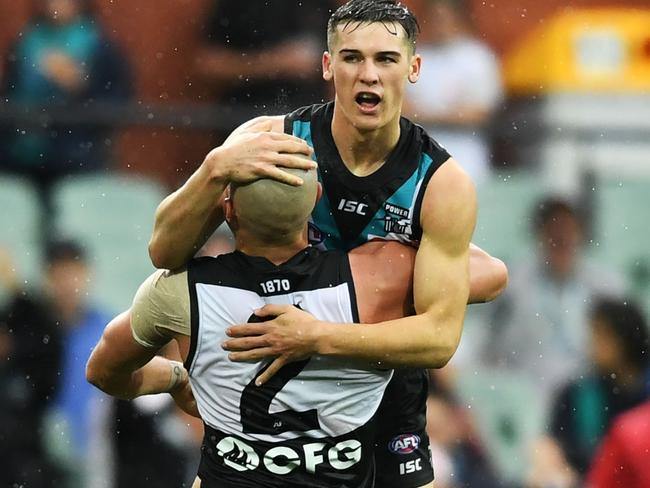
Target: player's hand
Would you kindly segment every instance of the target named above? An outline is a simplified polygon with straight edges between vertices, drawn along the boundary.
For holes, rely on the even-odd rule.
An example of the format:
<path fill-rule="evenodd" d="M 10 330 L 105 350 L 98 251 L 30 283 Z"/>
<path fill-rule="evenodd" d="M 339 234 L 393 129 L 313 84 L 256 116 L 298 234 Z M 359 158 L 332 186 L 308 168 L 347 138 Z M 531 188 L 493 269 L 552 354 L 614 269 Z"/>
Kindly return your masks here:
<path fill-rule="evenodd" d="M 276 317 L 271 320 L 261 323 L 250 323 L 232 326 L 225 331 L 230 338 L 221 345 L 225 350 L 230 351 L 229 358 L 233 361 L 255 361 L 268 358 L 275 358 L 267 369 L 256 381 L 257 386 L 264 384 L 286 364 L 304 359 L 316 353 L 316 335 L 317 321 L 311 314 L 291 305 L 267 305 L 254 313 L 260 317 Z"/>
<path fill-rule="evenodd" d="M 238 127 L 228 136 L 224 142 L 224 145 L 230 143 L 235 137 L 245 133 L 266 132 L 271 132 L 273 131 L 278 132 L 277 128 L 278 120 L 278 116 L 260 116 L 245 122 Z"/>
<path fill-rule="evenodd" d="M 297 137 L 283 133 L 260 130 L 255 125 L 247 130 L 231 135 L 224 144 L 210 152 L 207 156 L 204 164 L 209 166 L 211 173 L 226 181 L 240 183 L 247 183 L 264 178 L 269 178 L 298 187 L 303 183 L 302 179 L 281 169 L 284 168 L 294 168 L 308 170 L 316 168 L 316 163 L 310 159 L 313 150 L 305 141 Z M 265 122 L 259 122 L 263 126 Z"/>
<path fill-rule="evenodd" d="M 200 414 L 198 410 L 197 403 L 194 397 L 189 380 L 189 376 L 186 370 L 183 369 L 184 372 L 182 380 L 169 392 L 178 407 L 186 413 L 195 417 L 200 418 Z"/>

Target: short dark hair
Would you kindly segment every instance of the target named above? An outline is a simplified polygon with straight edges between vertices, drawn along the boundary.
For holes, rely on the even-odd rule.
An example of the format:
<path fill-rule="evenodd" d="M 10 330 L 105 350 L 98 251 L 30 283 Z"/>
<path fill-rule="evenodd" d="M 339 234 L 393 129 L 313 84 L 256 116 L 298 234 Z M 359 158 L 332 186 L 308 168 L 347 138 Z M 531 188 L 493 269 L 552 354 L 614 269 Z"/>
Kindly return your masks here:
<path fill-rule="evenodd" d="M 619 340 L 625 354 L 629 361 L 640 369 L 645 369 L 648 364 L 648 351 L 650 336 L 646 320 L 641 308 L 631 300 L 617 299 L 609 297 L 599 297 L 595 301 L 591 311 L 591 319 L 601 319 L 603 323 Z"/>
<path fill-rule="evenodd" d="M 82 245 L 78 242 L 76 240 L 63 238 L 58 238 L 47 241 L 45 248 L 45 261 L 48 266 L 58 262 L 75 260 L 84 263 L 86 260 L 86 254 Z"/>
<path fill-rule="evenodd" d="M 414 51 L 419 30 L 419 26 L 416 18 L 408 8 L 398 1 L 394 0 L 350 0 L 345 4 L 338 8 L 331 16 L 328 22 L 328 47 L 331 47 L 331 40 L 336 31 L 338 25 L 343 24 L 346 29 L 351 23 L 373 23 L 378 22 L 385 23 L 395 23 L 401 25 L 405 31 L 409 46 Z M 397 31 L 392 33 L 397 35 Z"/>
<path fill-rule="evenodd" d="M 563 214 L 572 216 L 582 227 L 583 225 L 582 216 L 576 207 L 567 199 L 555 196 L 551 196 L 543 199 L 536 204 L 533 214 L 533 222 L 534 230 L 537 232 L 541 231 L 545 225 L 555 219 L 558 215 Z"/>

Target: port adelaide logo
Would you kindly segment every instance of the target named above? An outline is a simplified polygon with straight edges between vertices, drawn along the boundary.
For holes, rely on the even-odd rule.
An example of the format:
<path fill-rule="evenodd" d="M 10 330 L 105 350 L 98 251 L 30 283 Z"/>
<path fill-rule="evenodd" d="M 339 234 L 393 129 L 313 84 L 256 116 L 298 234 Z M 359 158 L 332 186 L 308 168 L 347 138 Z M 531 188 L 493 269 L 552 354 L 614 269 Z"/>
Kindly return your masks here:
<path fill-rule="evenodd" d="M 231 437 L 226 437 L 217 444 L 217 454 L 223 458 L 224 464 L 238 471 L 254 470 L 259 464 L 259 457 L 255 451 L 250 446 Z"/>
<path fill-rule="evenodd" d="M 395 437 L 389 442 L 388 447 L 390 452 L 403 455 L 412 453 L 419 447 L 420 443 L 420 437 L 415 434 L 402 434 Z"/>
<path fill-rule="evenodd" d="M 410 216 L 410 210 L 393 204 L 388 202 L 384 204 L 385 215 L 384 222 L 384 231 L 387 233 L 391 233 L 412 235 L 412 222 Z"/>

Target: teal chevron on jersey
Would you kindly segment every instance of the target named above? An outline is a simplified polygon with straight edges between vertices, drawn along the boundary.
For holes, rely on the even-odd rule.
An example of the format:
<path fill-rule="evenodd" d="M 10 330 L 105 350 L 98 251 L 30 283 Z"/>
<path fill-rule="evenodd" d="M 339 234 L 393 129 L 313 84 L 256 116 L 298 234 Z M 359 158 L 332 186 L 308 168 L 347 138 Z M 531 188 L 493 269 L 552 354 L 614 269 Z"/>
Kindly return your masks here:
<path fill-rule="evenodd" d="M 304 140 L 313 148 L 313 144 L 311 132 L 311 123 L 308 121 L 295 120 L 292 125 L 292 135 L 300 138 Z"/>
<path fill-rule="evenodd" d="M 423 233 L 420 224 L 420 209 L 429 179 L 437 169 L 449 158 L 449 154 L 426 134 L 423 129 L 404 118 L 400 118 L 400 137 L 398 143 L 385 162 L 377 171 L 367 176 L 357 176 L 348 169 L 341 158 L 331 132 L 331 126 L 334 108 L 333 103 L 300 108 L 285 117 L 285 132 L 305 140 L 314 150 L 313 158 L 318 162 L 318 177 L 323 189 L 322 196 L 312 213 L 309 226 L 309 242 L 320 249 L 339 249 L 348 251 L 372 239 L 393 240 L 417 246 Z"/>

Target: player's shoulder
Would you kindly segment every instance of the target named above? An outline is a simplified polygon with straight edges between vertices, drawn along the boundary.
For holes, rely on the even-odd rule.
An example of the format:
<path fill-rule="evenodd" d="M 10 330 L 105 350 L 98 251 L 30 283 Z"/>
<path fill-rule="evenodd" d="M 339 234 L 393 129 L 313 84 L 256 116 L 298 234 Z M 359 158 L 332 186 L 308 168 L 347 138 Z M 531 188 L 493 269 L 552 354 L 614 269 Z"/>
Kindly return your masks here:
<path fill-rule="evenodd" d="M 313 104 L 301 107 L 289 113 L 284 116 L 285 130 L 286 131 L 291 128 L 294 122 L 310 122 L 317 117 L 323 117 L 332 112 L 333 108 L 333 102 L 329 102 L 327 103 Z"/>
<path fill-rule="evenodd" d="M 459 163 L 450 156 L 440 167 L 431 178 L 425 196 L 425 203 L 430 202 L 434 202 L 439 206 L 441 200 L 447 200 L 454 201 L 460 198 L 465 198 L 475 196 L 476 190 L 475 185 L 472 179 Z"/>
<path fill-rule="evenodd" d="M 460 232 L 465 235 L 467 229 L 473 229 L 476 220 L 477 206 L 476 188 L 471 178 L 467 173 L 453 158 L 449 158 L 433 175 L 429 182 L 423 198 L 421 214 L 421 225 L 425 233 L 437 232 L 445 228 L 449 230 L 455 229 L 452 233 Z"/>
<path fill-rule="evenodd" d="M 427 132 L 425 128 L 413 121 L 405 117 L 401 117 L 401 122 L 402 130 L 407 130 L 413 135 L 409 139 L 419 146 L 420 153 L 428 156 L 432 162 L 439 166 L 450 158 L 450 155 L 446 148 L 437 141 Z"/>

